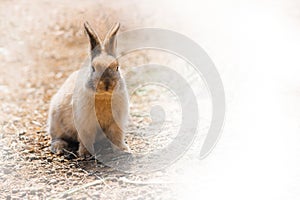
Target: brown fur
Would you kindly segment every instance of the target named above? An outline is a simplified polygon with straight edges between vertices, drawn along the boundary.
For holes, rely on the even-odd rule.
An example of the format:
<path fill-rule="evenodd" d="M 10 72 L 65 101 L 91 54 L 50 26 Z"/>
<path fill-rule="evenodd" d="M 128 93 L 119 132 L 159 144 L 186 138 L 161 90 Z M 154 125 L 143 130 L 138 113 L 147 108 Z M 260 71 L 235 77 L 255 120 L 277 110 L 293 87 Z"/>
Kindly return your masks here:
<path fill-rule="evenodd" d="M 49 132 L 52 139 L 51 147 L 51 151 L 55 153 L 62 153 L 64 148 L 68 146 L 71 141 L 79 142 L 79 155 L 84 156 L 90 153 L 94 153 L 93 145 L 96 139 L 96 132 L 98 123 L 106 136 L 114 145 L 123 150 L 130 150 L 124 142 L 124 132 L 126 128 L 128 113 L 128 99 L 126 85 L 121 75 L 118 62 L 115 57 L 116 47 L 116 34 L 119 29 L 119 24 L 117 24 L 109 31 L 103 43 L 99 38 L 89 24 L 85 22 L 85 29 L 90 40 L 91 52 L 91 61 L 89 66 L 73 73 L 66 81 L 60 89 L 54 96 L 51 101 L 49 113 Z M 73 93 L 76 87 L 76 93 Z M 75 108 L 74 101 L 76 102 Z"/>

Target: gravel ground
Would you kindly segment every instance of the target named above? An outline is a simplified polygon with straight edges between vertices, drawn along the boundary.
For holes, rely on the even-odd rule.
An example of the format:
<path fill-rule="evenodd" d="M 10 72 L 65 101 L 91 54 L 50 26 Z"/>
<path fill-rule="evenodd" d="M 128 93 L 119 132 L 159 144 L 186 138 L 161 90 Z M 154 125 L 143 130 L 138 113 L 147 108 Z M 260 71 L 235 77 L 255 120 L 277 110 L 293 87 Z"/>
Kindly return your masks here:
<path fill-rule="evenodd" d="M 136 17 L 136 13 L 134 12 L 129 16 L 123 5 L 116 5 L 112 1 L 109 6 L 101 1 L 85 1 L 85 3 L 49 1 L 33 1 L 29 3 L 22 1 L 1 1 L 0 22 L 1 35 L 0 42 L 0 71 L 1 75 L 0 86 L 0 113 L 1 132 L 0 137 L 0 180 L 0 199 L 7 199 L 52 199 L 86 199 L 173 199 L 176 192 L 171 188 L 172 184 L 165 175 L 165 171 L 139 175 L 122 173 L 93 160 L 86 160 L 79 158 L 72 154 L 61 156 L 54 155 L 49 151 L 50 139 L 46 132 L 46 122 L 50 99 L 71 72 L 78 69 L 87 55 L 88 44 L 82 28 L 83 21 L 87 20 L 92 24 L 96 24 L 96 28 L 99 33 L 105 32 L 111 23 L 117 20 L 121 21 L 122 26 L 121 31 L 136 27 L 143 22 L 143 18 Z M 147 127 L 151 121 L 147 114 L 149 104 L 167 102 L 171 111 L 176 117 L 176 101 L 170 103 L 170 94 L 163 91 L 158 92 L 154 87 L 148 87 L 136 91 L 131 97 L 132 104 L 131 111 L 131 122 L 126 139 L 133 153 L 148 153 L 155 149 L 162 148 L 171 141 L 173 136 L 169 134 L 170 130 L 178 127 L 171 121 L 165 126 L 165 133 L 156 137 L 152 136 L 146 137 L 148 131 Z M 124 72 L 131 65 L 140 65 L 149 61 L 152 51 L 143 51 L 129 56 L 124 63 Z M 134 11 L 134 7 L 129 8 Z M 147 98 L 151 94 L 151 99 Z"/>

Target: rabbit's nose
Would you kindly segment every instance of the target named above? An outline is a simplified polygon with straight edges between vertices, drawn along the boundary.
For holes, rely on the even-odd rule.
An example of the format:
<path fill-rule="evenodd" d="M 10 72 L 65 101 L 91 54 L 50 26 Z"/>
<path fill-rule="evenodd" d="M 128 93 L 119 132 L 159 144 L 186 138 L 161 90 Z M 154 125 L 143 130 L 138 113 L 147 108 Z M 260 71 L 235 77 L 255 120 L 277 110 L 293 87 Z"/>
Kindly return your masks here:
<path fill-rule="evenodd" d="M 104 86 L 106 91 L 108 91 L 110 84 L 110 80 L 108 79 L 106 79 L 102 82 L 104 82 Z"/>

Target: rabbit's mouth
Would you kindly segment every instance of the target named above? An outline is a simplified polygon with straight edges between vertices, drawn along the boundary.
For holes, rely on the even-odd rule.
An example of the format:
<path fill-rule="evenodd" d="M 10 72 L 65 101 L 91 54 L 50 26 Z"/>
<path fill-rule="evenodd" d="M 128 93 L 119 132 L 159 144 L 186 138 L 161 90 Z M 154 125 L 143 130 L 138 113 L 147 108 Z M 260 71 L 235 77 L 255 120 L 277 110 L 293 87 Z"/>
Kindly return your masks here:
<path fill-rule="evenodd" d="M 110 95 L 112 94 L 115 87 L 115 84 L 109 80 L 100 80 L 98 84 L 96 89 L 96 93 L 103 94 L 110 94 Z"/>
<path fill-rule="evenodd" d="M 99 84 L 95 91 L 96 94 L 99 95 L 109 95 L 111 96 L 114 90 L 112 87 L 103 86 L 99 86 Z"/>
<path fill-rule="evenodd" d="M 100 90 L 96 90 L 96 95 L 102 95 L 111 96 L 112 95 L 112 91 L 106 91 Z"/>

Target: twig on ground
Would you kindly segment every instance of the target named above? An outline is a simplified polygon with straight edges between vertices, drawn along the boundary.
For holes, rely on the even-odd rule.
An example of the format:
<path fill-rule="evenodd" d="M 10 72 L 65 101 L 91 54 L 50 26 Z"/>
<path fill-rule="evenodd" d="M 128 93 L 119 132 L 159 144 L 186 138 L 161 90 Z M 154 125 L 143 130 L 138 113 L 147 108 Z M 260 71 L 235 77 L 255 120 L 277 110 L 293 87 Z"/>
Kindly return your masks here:
<path fill-rule="evenodd" d="M 104 181 L 107 179 L 104 179 L 96 174 L 94 172 L 93 174 L 94 176 L 100 180 L 103 180 L 103 184 L 109 188 L 110 189 L 112 188 Z M 82 168 L 79 168 L 88 175 L 91 174 L 89 172 Z"/>
<path fill-rule="evenodd" d="M 105 183 L 105 179 L 101 179 L 103 180 L 96 180 L 92 182 L 87 183 L 75 188 L 73 188 L 64 192 L 63 192 L 53 199 L 60 198 L 64 198 L 72 194 L 84 189 L 88 188 L 88 187 L 103 183 L 104 181 Z"/>
<path fill-rule="evenodd" d="M 64 148 L 63 149 L 64 151 L 70 154 L 71 154 L 76 158 L 78 158 L 78 156 L 72 152 L 67 150 Z"/>
<path fill-rule="evenodd" d="M 173 182 L 169 182 L 155 181 L 146 181 L 148 182 L 141 181 L 137 181 L 128 179 L 124 177 L 121 177 L 120 180 L 126 183 L 141 185 L 158 185 L 163 184 L 161 185 L 166 184 L 174 184 Z"/>

